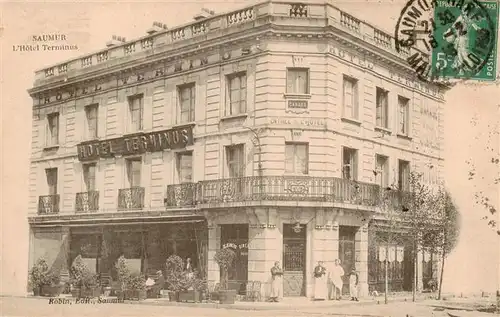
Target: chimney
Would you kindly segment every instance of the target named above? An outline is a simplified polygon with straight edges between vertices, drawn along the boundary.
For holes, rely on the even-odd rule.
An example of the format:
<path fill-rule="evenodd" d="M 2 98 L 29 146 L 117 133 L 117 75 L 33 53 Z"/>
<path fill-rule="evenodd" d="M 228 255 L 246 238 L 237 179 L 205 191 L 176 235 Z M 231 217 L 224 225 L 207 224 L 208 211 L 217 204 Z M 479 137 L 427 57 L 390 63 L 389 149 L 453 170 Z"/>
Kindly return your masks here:
<path fill-rule="evenodd" d="M 124 37 L 113 35 L 111 40 L 107 42 L 106 41 L 106 46 L 109 47 L 116 46 L 114 45 L 119 45 L 125 42 L 126 42 L 126 38 Z"/>
<path fill-rule="evenodd" d="M 202 8 L 200 13 L 199 13 L 192 18 L 196 21 L 197 21 L 208 18 L 209 17 L 215 15 L 215 11 Z"/>
<path fill-rule="evenodd" d="M 146 31 L 149 35 L 166 30 L 168 30 L 168 29 L 167 25 L 160 22 L 156 22 L 156 20 L 153 24 L 152 28 L 151 28 Z"/>

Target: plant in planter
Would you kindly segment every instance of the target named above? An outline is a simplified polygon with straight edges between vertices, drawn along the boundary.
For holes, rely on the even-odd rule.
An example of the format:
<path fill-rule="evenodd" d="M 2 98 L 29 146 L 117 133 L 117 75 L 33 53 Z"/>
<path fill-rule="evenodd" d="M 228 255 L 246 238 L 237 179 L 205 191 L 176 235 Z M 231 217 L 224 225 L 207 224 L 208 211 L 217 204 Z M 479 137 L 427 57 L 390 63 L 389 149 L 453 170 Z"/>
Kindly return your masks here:
<path fill-rule="evenodd" d="M 71 292 L 73 297 L 80 297 L 81 290 L 82 284 L 82 280 L 86 270 L 88 270 L 85 264 L 82 259 L 81 255 L 78 255 L 74 260 L 71 266 L 70 270 L 70 274 Z"/>
<path fill-rule="evenodd" d="M 127 299 L 127 289 L 129 282 L 130 277 L 131 275 L 130 270 L 127 265 L 126 261 L 123 255 L 118 258 L 116 264 L 115 262 L 115 267 L 120 288 L 118 295 L 119 299 Z"/>
<path fill-rule="evenodd" d="M 179 292 L 179 296 L 178 300 L 182 302 L 200 302 L 202 298 L 202 293 L 206 288 L 206 281 L 198 277 L 198 275 L 193 275 L 185 274 L 181 282 L 181 289 Z"/>
<path fill-rule="evenodd" d="M 427 286 L 430 292 L 435 292 L 437 288 L 438 282 L 437 284 L 437 280 L 433 279 L 431 279 L 427 284 Z"/>
<path fill-rule="evenodd" d="M 146 281 L 145 277 L 141 274 L 134 274 L 128 279 L 127 289 L 131 292 L 130 297 L 138 300 L 142 300 L 146 299 L 147 295 L 146 288 Z"/>
<path fill-rule="evenodd" d="M 60 295 L 64 288 L 64 283 L 61 283 L 60 274 L 56 272 L 50 271 L 49 271 L 43 280 L 42 283 L 40 290 L 40 295 L 45 296 L 54 297 Z"/>
<path fill-rule="evenodd" d="M 81 297 L 98 297 L 101 295 L 101 291 L 99 285 L 98 275 L 94 273 L 87 269 L 87 270 L 84 271 L 81 282 Z"/>
<path fill-rule="evenodd" d="M 183 271 L 184 265 L 184 261 L 178 255 L 172 255 L 167 258 L 166 263 L 166 271 L 165 282 L 167 286 L 169 293 L 169 297 L 170 301 L 178 301 L 179 292 L 186 288 L 184 286 L 186 279 L 185 274 Z"/>
<path fill-rule="evenodd" d="M 47 276 L 49 273 L 49 269 L 47 263 L 44 259 L 40 258 L 35 263 L 31 269 L 29 273 L 29 281 L 30 285 L 33 290 L 34 296 L 39 296 L 41 287 L 46 281 L 47 280 Z"/>
<path fill-rule="evenodd" d="M 218 249 L 214 257 L 215 262 L 218 264 L 221 271 L 220 289 L 218 293 L 219 302 L 222 304 L 234 304 L 235 299 L 236 295 L 236 290 L 228 290 L 228 274 L 229 270 L 233 266 L 236 254 L 232 249 L 228 248 Z"/>

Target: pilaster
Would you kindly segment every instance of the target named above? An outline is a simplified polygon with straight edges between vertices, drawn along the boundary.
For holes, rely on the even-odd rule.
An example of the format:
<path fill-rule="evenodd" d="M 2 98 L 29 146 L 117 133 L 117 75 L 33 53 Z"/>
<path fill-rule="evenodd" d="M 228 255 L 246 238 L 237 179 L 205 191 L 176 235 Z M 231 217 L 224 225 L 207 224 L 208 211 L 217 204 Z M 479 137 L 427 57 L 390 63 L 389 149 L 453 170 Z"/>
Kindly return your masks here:
<path fill-rule="evenodd" d="M 220 283 L 220 270 L 217 263 L 213 260 L 216 252 L 220 247 L 220 240 L 221 228 L 216 223 L 214 217 L 207 217 L 208 239 L 208 262 L 207 268 L 208 272 L 207 277 L 208 277 L 208 281 L 212 281 L 216 283 Z"/>
<path fill-rule="evenodd" d="M 359 297 L 363 297 L 368 295 L 368 224 L 363 224 L 356 233 L 355 240 L 355 257 L 356 269 L 358 273 L 359 277 Z"/>

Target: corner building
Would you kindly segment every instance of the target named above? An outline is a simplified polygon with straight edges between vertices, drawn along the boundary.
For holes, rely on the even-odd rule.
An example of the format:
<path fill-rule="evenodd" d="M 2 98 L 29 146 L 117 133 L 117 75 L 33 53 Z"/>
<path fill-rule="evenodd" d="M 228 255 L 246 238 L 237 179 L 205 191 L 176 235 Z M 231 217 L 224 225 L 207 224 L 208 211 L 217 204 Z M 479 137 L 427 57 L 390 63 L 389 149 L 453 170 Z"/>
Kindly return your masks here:
<path fill-rule="evenodd" d="M 33 99 L 33 126 L 30 174 L 30 266 L 41 256 L 55 269 L 67 270 L 79 253 L 91 268 L 112 280 L 114 260 L 124 254 L 132 269 L 146 273 L 164 268 L 165 257 L 174 253 L 191 260 L 213 287 L 221 275 L 213 257 L 217 249 L 228 246 L 237 252 L 237 264 L 230 274 L 231 286 L 241 292 L 258 289 L 265 299 L 270 289 L 270 269 L 276 260 L 284 266 L 284 296 L 313 296 L 313 269 L 319 259 L 331 266 L 336 258 L 341 259 L 345 271 L 358 270 L 362 296 L 384 287 L 384 264 L 379 247 L 369 237 L 383 229 L 384 217 L 377 204 L 380 189 L 394 184 L 405 190 L 411 169 L 422 172 L 427 183 L 436 184 L 442 181 L 443 87 L 421 83 L 404 60 L 412 51 L 395 52 L 393 36 L 336 8 L 330 1 L 268 1 L 224 14 L 202 13 L 188 24 L 170 29 L 156 21 L 144 37 L 128 41 L 115 35 L 103 50 L 37 71 L 33 88 L 28 91 Z M 411 290 L 413 267 L 410 247 L 394 245 L 390 250 L 390 283 L 392 291 Z M 436 274 L 436 266 L 430 254 L 419 254 L 417 271 L 420 288 Z"/>

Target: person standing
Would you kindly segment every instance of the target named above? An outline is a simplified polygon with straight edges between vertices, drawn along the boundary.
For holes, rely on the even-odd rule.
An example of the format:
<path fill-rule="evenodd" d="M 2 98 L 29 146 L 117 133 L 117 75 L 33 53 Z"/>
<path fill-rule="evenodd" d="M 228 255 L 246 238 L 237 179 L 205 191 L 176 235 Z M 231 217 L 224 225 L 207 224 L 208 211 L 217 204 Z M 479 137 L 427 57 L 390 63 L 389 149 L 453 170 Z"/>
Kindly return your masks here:
<path fill-rule="evenodd" d="M 354 268 L 353 268 L 349 275 L 349 289 L 350 293 L 351 301 L 358 301 L 358 284 L 359 278 L 358 274 Z"/>
<path fill-rule="evenodd" d="M 193 268 L 192 266 L 191 259 L 189 258 L 187 258 L 186 261 L 185 271 L 188 278 L 193 278 L 194 276 Z"/>
<path fill-rule="evenodd" d="M 314 272 L 315 281 L 314 292 L 314 300 L 324 300 L 327 298 L 328 290 L 328 284 L 327 271 L 324 265 L 323 261 L 319 261 L 317 266 L 315 267 Z"/>
<path fill-rule="evenodd" d="M 272 278 L 270 300 L 272 302 L 278 302 L 278 301 L 281 296 L 281 288 L 283 271 L 280 267 L 280 262 L 276 261 L 271 269 L 271 278 Z"/>
<path fill-rule="evenodd" d="M 339 300 L 341 299 L 342 293 L 343 282 L 342 278 L 345 274 L 343 267 L 341 265 L 341 260 L 339 259 L 335 259 L 334 265 L 333 269 L 331 273 L 331 278 L 333 294 L 334 299 Z"/>

